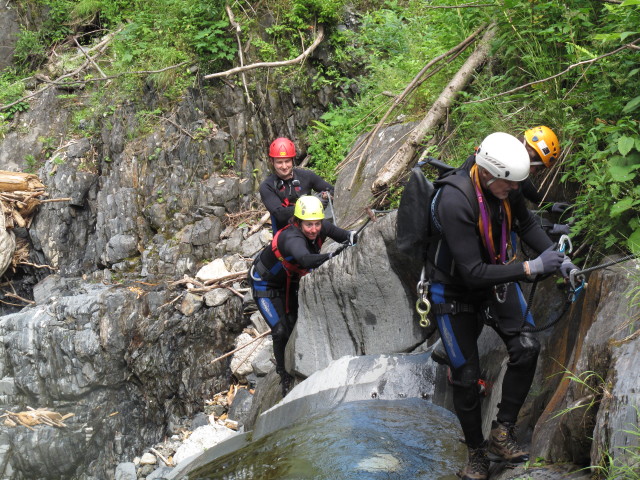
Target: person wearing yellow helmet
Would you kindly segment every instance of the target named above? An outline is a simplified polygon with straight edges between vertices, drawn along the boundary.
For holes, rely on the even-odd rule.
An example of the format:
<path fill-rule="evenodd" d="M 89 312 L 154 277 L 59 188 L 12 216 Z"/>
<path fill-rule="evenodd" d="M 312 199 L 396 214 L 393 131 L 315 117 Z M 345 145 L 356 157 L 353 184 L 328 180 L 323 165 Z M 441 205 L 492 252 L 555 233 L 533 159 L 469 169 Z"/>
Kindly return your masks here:
<path fill-rule="evenodd" d="M 276 369 L 281 378 L 283 397 L 288 392 L 293 378 L 285 371 L 285 347 L 297 319 L 298 305 L 297 293 L 300 278 L 332 257 L 334 253 L 320 253 L 321 246 L 327 237 L 341 243 L 355 244 L 357 238 L 356 232 L 343 229 L 326 220 L 322 203 L 317 197 L 306 195 L 298 198 L 294 208 L 294 214 L 288 225 L 277 231 L 271 242 L 257 255 L 249 272 L 248 279 L 257 307 L 272 330 L 273 345 Z"/>
<path fill-rule="evenodd" d="M 272 142 L 269 149 L 270 162 L 274 172 L 261 183 L 259 190 L 262 201 L 271 215 L 272 228 L 274 233 L 287 224 L 294 212 L 294 207 L 298 198 L 313 192 L 322 192 L 324 199 L 329 195 L 333 195 L 334 187 L 312 171 L 294 167 L 294 161 L 296 154 L 295 144 L 290 139 L 283 137 L 279 137 Z"/>

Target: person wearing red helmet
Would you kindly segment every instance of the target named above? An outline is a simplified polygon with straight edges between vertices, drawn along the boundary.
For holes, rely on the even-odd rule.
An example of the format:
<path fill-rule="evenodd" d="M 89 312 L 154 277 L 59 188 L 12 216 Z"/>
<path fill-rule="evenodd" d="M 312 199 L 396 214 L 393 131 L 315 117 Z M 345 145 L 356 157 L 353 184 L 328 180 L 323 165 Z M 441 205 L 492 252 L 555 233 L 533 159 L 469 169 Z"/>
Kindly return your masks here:
<path fill-rule="evenodd" d="M 269 149 L 270 162 L 274 172 L 261 183 L 259 190 L 262 201 L 271 215 L 272 228 L 274 233 L 285 226 L 293 215 L 296 201 L 301 195 L 309 195 L 312 191 L 319 192 L 329 192 L 322 195 L 333 195 L 334 187 L 312 171 L 294 167 L 294 160 L 296 156 L 295 144 L 289 139 L 284 137 L 279 137 L 272 142 Z"/>

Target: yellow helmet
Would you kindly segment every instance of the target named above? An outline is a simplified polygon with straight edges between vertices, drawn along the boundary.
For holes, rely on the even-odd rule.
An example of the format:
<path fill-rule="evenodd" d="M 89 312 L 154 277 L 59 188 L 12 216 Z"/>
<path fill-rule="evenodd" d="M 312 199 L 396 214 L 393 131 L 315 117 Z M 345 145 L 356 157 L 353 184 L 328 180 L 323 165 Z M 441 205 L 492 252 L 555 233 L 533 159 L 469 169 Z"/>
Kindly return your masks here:
<path fill-rule="evenodd" d="M 556 162 L 560 154 L 560 147 L 558 139 L 555 133 L 549 128 L 545 126 L 538 126 L 528 130 L 524 134 L 526 142 L 537 152 L 545 166 L 549 168 Z"/>
<path fill-rule="evenodd" d="M 300 220 L 321 220 L 325 218 L 322 202 L 315 196 L 306 195 L 300 197 L 296 202 L 294 210 L 294 216 Z"/>

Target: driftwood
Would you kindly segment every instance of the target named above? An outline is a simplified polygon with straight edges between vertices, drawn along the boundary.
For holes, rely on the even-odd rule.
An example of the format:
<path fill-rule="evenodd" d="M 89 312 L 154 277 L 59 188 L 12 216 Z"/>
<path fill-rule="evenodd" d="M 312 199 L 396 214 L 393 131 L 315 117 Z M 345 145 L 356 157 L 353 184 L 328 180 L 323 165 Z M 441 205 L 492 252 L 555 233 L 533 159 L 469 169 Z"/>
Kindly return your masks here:
<path fill-rule="evenodd" d="M 71 413 L 63 415 L 59 413 L 49 410 L 43 408 L 35 409 L 28 407 L 28 411 L 19 412 L 15 413 L 7 410 L 0 418 L 4 418 L 4 425 L 11 427 L 15 427 L 21 425 L 33 430 L 33 426 L 42 424 L 58 428 L 62 428 L 68 426 L 63 423 L 67 418 L 71 417 L 75 414 Z"/>
<path fill-rule="evenodd" d="M 496 33 L 495 25 L 493 24 L 488 27 L 477 48 L 449 83 L 423 119 L 415 128 L 407 140 L 380 171 L 372 186 L 372 190 L 375 194 L 390 186 L 411 167 L 416 151 L 426 134 L 431 131 L 442 121 L 448 109 L 452 104 L 458 92 L 462 90 L 472 78 L 472 74 L 486 61 L 491 43 Z"/>

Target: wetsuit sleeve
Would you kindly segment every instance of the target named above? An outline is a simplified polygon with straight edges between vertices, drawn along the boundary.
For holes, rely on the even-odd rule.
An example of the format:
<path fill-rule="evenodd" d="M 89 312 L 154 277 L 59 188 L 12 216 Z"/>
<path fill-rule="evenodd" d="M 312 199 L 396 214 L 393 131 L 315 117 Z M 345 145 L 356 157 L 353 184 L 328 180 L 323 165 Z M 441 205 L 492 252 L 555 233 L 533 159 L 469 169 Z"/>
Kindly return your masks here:
<path fill-rule="evenodd" d="M 278 246 L 282 254 L 287 258 L 292 257 L 292 262 L 297 264 L 304 269 L 309 269 L 318 267 L 329 258 L 329 254 L 318 254 L 311 252 L 307 241 L 301 233 L 291 231 L 291 233 L 280 237 Z"/>
<path fill-rule="evenodd" d="M 328 237 L 340 243 L 348 241 L 350 237 L 350 231 L 341 228 L 326 220 L 322 220 L 322 227 L 320 235 L 323 240 Z"/>
<path fill-rule="evenodd" d="M 528 209 L 524 200 L 524 195 L 517 195 L 510 196 L 510 201 L 513 218 L 518 221 L 519 227 L 518 234 L 523 241 L 532 248 L 539 253 L 545 250 L 554 243 L 548 236 L 543 229 L 540 222 L 532 212 Z"/>
<path fill-rule="evenodd" d="M 487 262 L 482 243 L 477 230 L 477 219 L 474 215 L 474 211 L 464 193 L 452 186 L 444 185 L 442 190 L 438 211 L 443 236 L 448 246 L 460 277 L 469 288 L 476 289 L 487 288 L 502 283 L 525 279 L 524 267 L 521 262 L 515 262 L 505 265 L 494 265 Z"/>
<path fill-rule="evenodd" d="M 295 207 L 293 205 L 286 207 L 282 205 L 282 201 L 276 191 L 275 188 L 272 176 L 270 176 L 260 185 L 259 192 L 263 203 L 271 215 L 275 217 L 277 224 L 282 226 L 286 224 L 293 215 Z"/>
<path fill-rule="evenodd" d="M 318 175 L 310 170 L 300 169 L 299 172 L 300 176 L 304 175 L 308 189 L 305 193 L 310 193 L 311 189 L 316 192 L 330 191 L 333 196 L 334 191 L 334 187 Z"/>
<path fill-rule="evenodd" d="M 528 178 L 521 183 L 520 189 L 525 198 L 533 203 L 537 205 L 541 203 L 543 199 L 543 195 L 539 192 L 537 188 L 533 183 L 530 178 Z"/>

